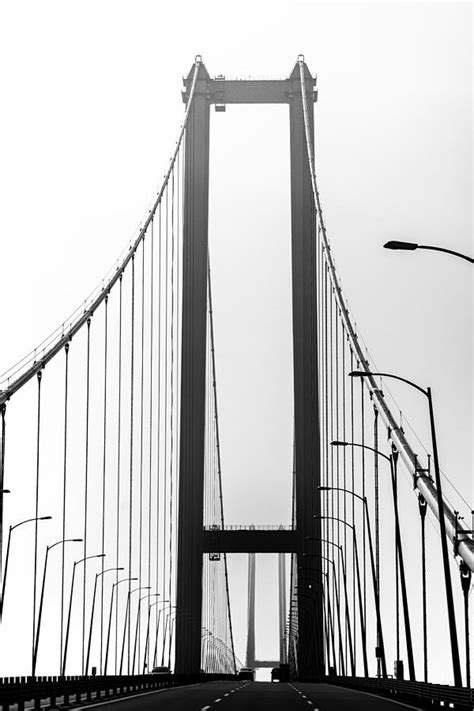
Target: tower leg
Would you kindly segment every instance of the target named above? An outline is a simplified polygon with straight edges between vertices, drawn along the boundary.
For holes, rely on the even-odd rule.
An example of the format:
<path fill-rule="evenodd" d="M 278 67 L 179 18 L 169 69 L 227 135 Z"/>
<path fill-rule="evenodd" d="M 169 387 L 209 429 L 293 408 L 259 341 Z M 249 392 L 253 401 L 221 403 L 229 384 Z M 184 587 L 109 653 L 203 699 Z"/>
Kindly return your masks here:
<path fill-rule="evenodd" d="M 320 453 L 318 399 L 318 386 L 315 236 L 315 211 L 308 160 L 301 92 L 299 69 L 297 64 L 290 78 L 292 82 L 292 97 L 290 101 L 291 204 L 292 242 L 293 345 L 295 442 L 295 494 L 298 537 L 297 573 L 306 594 L 298 595 L 298 658 L 300 662 L 299 675 L 301 679 L 320 678 L 324 672 L 322 594 L 321 575 L 313 569 L 321 569 L 321 558 L 302 556 L 302 552 L 308 549 L 307 537 L 320 538 L 320 521 L 312 516 L 319 513 L 319 499 L 316 488 L 320 482 Z M 306 65 L 304 65 L 308 98 L 309 125 L 313 126 L 313 80 Z M 309 549 L 316 556 L 321 553 L 321 543 L 314 541 Z M 312 577 L 315 584 L 309 584 Z"/>
<path fill-rule="evenodd" d="M 286 576 L 285 553 L 279 553 L 278 556 L 279 591 L 279 632 L 280 654 L 280 663 L 287 664 L 287 653 L 285 631 L 286 627 Z"/>
<path fill-rule="evenodd" d="M 175 672 L 182 674 L 199 673 L 201 662 L 202 566 L 203 497 L 204 467 L 206 351 L 209 166 L 209 104 L 207 96 L 208 73 L 201 64 L 186 130 L 185 159 L 185 178 L 183 238 L 182 354 L 179 507 L 176 616 L 176 652 Z"/>
<path fill-rule="evenodd" d="M 246 661 L 246 666 L 253 669 L 255 666 L 255 587 L 256 565 L 256 557 L 255 553 L 250 553 L 248 556 L 248 625 L 247 638 Z"/>

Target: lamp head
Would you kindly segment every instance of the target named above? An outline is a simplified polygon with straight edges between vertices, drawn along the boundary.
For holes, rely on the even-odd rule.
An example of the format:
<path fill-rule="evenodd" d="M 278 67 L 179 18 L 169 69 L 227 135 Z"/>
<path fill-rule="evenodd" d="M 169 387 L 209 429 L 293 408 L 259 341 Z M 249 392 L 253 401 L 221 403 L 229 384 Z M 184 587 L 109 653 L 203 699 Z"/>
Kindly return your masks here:
<path fill-rule="evenodd" d="M 52 519 L 52 516 L 48 515 L 50 516 L 45 516 L 39 517 L 39 520 L 48 520 Z"/>
<path fill-rule="evenodd" d="M 352 371 L 349 373 L 349 377 L 363 377 L 367 374 L 365 372 L 361 371 Z"/>
<path fill-rule="evenodd" d="M 335 440 L 330 442 L 331 446 L 337 446 L 344 447 L 348 445 L 348 443 L 344 441 L 341 441 Z"/>
<path fill-rule="evenodd" d="M 401 250 L 412 251 L 417 249 L 419 245 L 415 243 L 393 240 L 394 241 L 389 241 L 383 245 L 385 248 L 393 250 Z"/>

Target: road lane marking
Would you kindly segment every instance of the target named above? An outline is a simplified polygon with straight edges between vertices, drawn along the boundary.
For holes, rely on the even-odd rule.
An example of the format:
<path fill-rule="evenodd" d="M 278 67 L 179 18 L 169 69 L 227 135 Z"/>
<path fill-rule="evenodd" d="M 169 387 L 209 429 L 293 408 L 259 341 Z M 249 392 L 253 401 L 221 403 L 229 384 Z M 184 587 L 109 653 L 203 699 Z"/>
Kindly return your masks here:
<path fill-rule="evenodd" d="M 378 695 L 374 693 L 361 690 L 357 689 L 352 689 L 348 687 L 344 687 L 347 691 L 351 691 L 355 693 L 362 693 L 393 703 L 415 711 L 424 711 L 420 707 L 416 707 L 400 701 L 397 701 L 388 696 L 386 697 Z"/>
<path fill-rule="evenodd" d="M 201 711 L 207 711 L 212 707 L 210 706 L 206 706 L 202 708 Z"/>
<path fill-rule="evenodd" d="M 202 686 L 203 682 L 199 683 L 177 686 L 172 686 L 154 690 L 131 695 L 124 695 L 118 698 L 111 698 L 107 700 L 100 702 L 81 706 L 82 709 L 86 709 L 100 706 L 108 704 L 112 704 L 127 700 L 144 696 L 152 694 L 160 693 L 168 691 L 175 689 L 190 688 L 197 686 Z"/>
<path fill-rule="evenodd" d="M 215 698 L 214 703 L 217 703 L 221 701 L 223 699 L 219 698 L 217 699 L 216 700 Z"/>

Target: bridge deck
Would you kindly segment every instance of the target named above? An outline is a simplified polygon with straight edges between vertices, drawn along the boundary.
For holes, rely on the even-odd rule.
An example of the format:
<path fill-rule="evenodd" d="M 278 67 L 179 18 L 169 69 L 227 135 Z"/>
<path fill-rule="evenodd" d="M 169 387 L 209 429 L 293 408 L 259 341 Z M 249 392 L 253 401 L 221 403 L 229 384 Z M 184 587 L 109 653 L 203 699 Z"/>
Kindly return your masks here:
<path fill-rule="evenodd" d="M 167 689 L 140 694 L 100 704 L 102 711 L 154 711 L 158 708 L 162 711 L 211 711 L 215 709 L 221 711 L 303 711 L 308 708 L 341 711 L 400 711 L 400 704 L 377 696 L 325 684 L 316 684 L 252 682 L 234 680 L 225 682 L 211 682 Z M 404 708 L 415 708 L 404 704 Z"/>

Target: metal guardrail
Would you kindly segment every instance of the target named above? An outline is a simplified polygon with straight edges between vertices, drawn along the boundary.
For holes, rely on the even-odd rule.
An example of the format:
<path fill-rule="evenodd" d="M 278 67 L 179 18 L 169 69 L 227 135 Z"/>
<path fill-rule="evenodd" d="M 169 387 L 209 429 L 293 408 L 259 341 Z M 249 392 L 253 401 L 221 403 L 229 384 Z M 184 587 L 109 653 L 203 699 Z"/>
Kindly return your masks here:
<path fill-rule="evenodd" d="M 292 524 L 284 525 L 268 525 L 238 524 L 226 525 L 223 527 L 218 524 L 211 524 L 204 526 L 204 531 L 216 531 L 220 530 L 225 531 L 246 531 L 250 530 L 261 531 L 263 530 L 268 531 L 293 531 L 297 529 Z"/>
<path fill-rule="evenodd" d="M 171 674 L 161 675 L 145 674 L 147 675 L 113 676 L 69 676 L 61 677 L 57 676 L 37 677 L 8 677 L 0 679 L 0 706 L 3 711 L 9 711 L 10 706 L 17 705 L 19 711 L 24 711 L 26 702 L 33 702 L 33 711 L 40 711 L 42 701 L 49 700 L 49 709 L 64 708 L 86 703 L 93 703 L 100 700 L 107 699 L 132 693 L 138 693 L 168 687 L 180 686 L 195 683 L 218 680 L 234 679 L 234 675 L 218 674 L 203 674 L 180 676 Z"/>
<path fill-rule="evenodd" d="M 328 677 L 327 682 L 332 684 L 365 691 L 371 691 L 395 700 L 410 702 L 426 708 L 452 708 L 472 711 L 474 707 L 474 689 L 455 687 L 446 685 L 391 679 L 356 677 L 335 677 Z"/>

